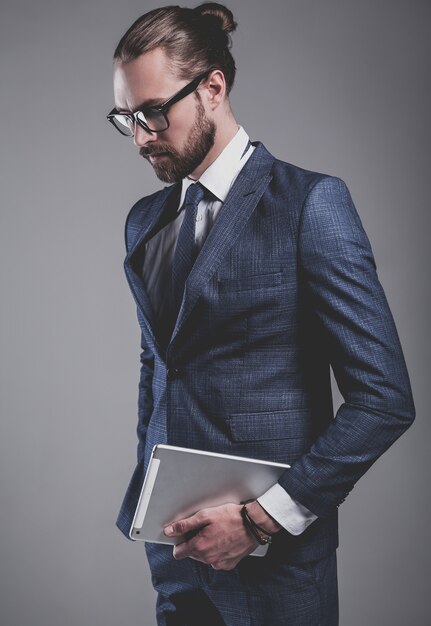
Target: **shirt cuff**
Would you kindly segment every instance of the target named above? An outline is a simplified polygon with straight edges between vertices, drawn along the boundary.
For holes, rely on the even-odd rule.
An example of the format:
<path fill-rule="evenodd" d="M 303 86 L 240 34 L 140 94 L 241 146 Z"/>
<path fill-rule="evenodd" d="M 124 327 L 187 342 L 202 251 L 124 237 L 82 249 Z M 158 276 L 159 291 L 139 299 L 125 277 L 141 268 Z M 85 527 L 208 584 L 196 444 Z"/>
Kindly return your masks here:
<path fill-rule="evenodd" d="M 305 531 L 312 522 L 318 517 L 301 504 L 292 498 L 280 484 L 276 483 L 267 491 L 261 496 L 257 500 L 269 515 L 275 519 L 286 530 L 293 535 L 298 535 Z"/>

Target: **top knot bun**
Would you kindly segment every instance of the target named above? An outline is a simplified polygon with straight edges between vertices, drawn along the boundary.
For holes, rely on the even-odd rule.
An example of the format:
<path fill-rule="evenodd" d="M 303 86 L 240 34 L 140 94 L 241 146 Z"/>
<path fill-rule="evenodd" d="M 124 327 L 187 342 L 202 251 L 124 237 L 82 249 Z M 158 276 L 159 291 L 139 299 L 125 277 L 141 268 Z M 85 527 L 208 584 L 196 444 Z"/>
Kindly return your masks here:
<path fill-rule="evenodd" d="M 223 32 L 228 34 L 236 30 L 237 24 L 234 20 L 232 12 L 226 7 L 218 3 L 204 3 L 195 8 L 195 11 L 202 16 L 206 16 L 214 18 Z"/>

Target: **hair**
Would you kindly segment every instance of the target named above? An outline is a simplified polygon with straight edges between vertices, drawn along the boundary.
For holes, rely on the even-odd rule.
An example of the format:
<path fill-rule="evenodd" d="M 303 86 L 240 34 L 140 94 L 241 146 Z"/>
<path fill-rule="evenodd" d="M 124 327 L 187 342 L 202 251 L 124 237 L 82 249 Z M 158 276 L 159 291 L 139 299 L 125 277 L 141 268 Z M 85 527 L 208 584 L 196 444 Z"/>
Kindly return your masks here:
<path fill-rule="evenodd" d="M 169 58 L 172 69 L 181 79 L 190 79 L 210 69 L 218 69 L 224 73 L 228 95 L 233 85 L 236 69 L 235 63 L 230 51 L 231 43 L 230 33 L 234 31 L 237 25 L 230 10 L 219 3 L 204 3 L 192 9 L 175 6 L 168 6 L 152 10 L 138 18 L 121 38 L 114 53 L 114 59 L 127 63 L 135 59 L 144 53 L 160 47 L 165 51 Z"/>

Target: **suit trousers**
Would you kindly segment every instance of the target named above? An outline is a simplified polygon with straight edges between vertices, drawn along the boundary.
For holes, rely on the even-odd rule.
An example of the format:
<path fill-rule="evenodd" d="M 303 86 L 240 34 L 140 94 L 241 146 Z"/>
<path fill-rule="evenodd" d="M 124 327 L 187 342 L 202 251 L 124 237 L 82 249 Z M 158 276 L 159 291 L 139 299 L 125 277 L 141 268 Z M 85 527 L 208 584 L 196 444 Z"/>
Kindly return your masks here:
<path fill-rule="evenodd" d="M 172 556 L 172 546 L 145 544 L 152 574 L 153 585 L 158 592 L 157 609 L 157 626 L 338 626 L 338 595 L 336 550 L 318 561 L 289 564 L 274 551 L 263 557 L 246 557 L 231 571 L 215 570 L 210 566 L 188 558 L 177 562 Z"/>

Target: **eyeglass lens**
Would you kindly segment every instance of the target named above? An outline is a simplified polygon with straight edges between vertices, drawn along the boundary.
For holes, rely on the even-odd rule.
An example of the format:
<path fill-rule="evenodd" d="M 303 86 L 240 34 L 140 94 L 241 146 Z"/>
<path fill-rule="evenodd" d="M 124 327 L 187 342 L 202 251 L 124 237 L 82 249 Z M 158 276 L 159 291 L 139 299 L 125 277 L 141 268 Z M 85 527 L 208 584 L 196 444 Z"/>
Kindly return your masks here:
<path fill-rule="evenodd" d="M 153 110 L 147 110 L 145 114 L 141 111 L 138 111 L 135 115 L 138 121 L 142 122 L 144 127 L 148 127 L 151 131 L 160 131 L 165 130 L 168 126 L 165 116 L 160 112 L 155 109 Z M 133 116 L 122 114 L 117 114 L 112 116 L 112 120 L 117 129 L 123 134 L 127 136 L 133 136 L 135 131 L 135 122 Z"/>

